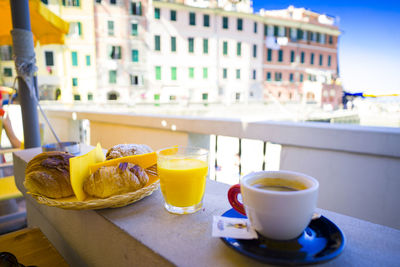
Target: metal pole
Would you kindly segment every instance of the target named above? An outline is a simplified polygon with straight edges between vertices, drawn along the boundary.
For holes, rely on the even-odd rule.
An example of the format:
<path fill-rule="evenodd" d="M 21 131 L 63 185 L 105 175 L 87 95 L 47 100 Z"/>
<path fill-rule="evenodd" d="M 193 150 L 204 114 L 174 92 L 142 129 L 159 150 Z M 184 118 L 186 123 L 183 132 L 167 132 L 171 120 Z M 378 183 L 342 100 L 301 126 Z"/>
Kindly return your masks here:
<path fill-rule="evenodd" d="M 37 108 L 36 101 L 30 93 L 29 87 L 26 84 L 23 79 L 19 78 L 18 83 L 19 92 L 22 117 L 24 133 L 24 144 L 25 148 L 39 147 L 41 144 L 39 126 L 38 113 Z M 12 16 L 13 29 L 21 29 L 31 31 L 30 15 L 29 10 L 29 0 L 10 0 L 10 4 Z M 30 85 L 34 88 L 34 84 Z"/>

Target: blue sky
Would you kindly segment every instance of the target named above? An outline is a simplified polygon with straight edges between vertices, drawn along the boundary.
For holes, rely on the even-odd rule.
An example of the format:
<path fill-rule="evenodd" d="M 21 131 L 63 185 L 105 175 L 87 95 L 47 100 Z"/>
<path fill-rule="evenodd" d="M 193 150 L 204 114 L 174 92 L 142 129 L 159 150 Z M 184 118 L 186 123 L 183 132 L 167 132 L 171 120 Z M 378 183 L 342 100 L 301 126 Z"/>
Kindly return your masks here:
<path fill-rule="evenodd" d="M 363 0 L 335 0 L 305 0 L 301 1 L 295 0 L 276 0 L 272 1 L 264 0 L 253 0 L 253 7 L 255 11 L 261 8 L 268 9 L 282 9 L 286 8 L 290 5 L 297 7 L 303 7 L 319 13 L 325 14 L 339 18 L 338 26 L 342 32 L 339 42 L 339 62 L 340 72 L 345 90 L 352 91 L 363 91 L 373 93 L 395 92 L 400 93 L 400 0 L 396 1 L 380 0 L 381 1 Z"/>

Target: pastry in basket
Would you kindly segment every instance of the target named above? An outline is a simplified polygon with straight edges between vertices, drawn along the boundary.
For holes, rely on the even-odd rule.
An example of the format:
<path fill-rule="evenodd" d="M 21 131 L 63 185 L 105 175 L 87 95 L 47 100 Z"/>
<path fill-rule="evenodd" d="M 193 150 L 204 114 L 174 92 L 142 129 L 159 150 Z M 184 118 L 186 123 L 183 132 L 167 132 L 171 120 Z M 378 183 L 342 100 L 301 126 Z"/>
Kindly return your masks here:
<path fill-rule="evenodd" d="M 102 198 L 106 198 L 115 195 L 122 194 L 135 191 L 139 189 L 144 187 L 149 180 L 148 176 L 144 170 L 138 165 L 126 162 L 117 164 L 117 166 L 104 166 L 95 171 L 90 177 L 85 180 L 83 186 L 83 190 L 88 194 L 94 197 Z"/>
<path fill-rule="evenodd" d="M 36 193 L 51 198 L 61 198 L 70 196 L 74 194 L 71 185 L 70 180 L 69 159 L 74 155 L 64 152 L 52 151 L 54 152 L 44 152 L 35 156 L 28 164 L 25 173 L 25 178 L 24 185 L 27 190 L 32 193 Z"/>
<path fill-rule="evenodd" d="M 153 151 L 148 145 L 142 144 L 118 144 L 109 149 L 106 154 L 106 160 L 108 160 L 123 157 L 134 155 L 144 154 L 153 152 Z"/>

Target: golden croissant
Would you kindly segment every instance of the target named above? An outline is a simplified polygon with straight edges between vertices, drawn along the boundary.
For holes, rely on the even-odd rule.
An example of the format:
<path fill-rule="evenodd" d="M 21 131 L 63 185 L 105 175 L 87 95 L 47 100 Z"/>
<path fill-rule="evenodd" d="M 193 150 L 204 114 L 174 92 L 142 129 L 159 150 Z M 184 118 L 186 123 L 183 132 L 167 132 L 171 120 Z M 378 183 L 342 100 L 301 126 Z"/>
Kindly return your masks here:
<path fill-rule="evenodd" d="M 74 156 L 66 152 L 61 152 L 55 151 L 53 152 L 44 152 L 35 156 L 28 164 L 25 173 L 25 178 L 24 185 L 27 190 L 32 193 L 37 193 L 52 198 L 60 198 L 72 196 L 73 192 L 70 181 L 69 164 L 69 158 Z"/>
<path fill-rule="evenodd" d="M 94 197 L 102 198 L 106 198 L 113 195 L 123 194 L 128 192 L 132 192 L 144 187 L 149 180 L 148 176 L 144 170 L 144 169 L 137 165 L 130 163 L 125 162 L 120 164 L 116 166 L 104 166 L 95 171 L 88 179 L 86 179 L 83 185 L 83 190 L 88 194 Z"/>

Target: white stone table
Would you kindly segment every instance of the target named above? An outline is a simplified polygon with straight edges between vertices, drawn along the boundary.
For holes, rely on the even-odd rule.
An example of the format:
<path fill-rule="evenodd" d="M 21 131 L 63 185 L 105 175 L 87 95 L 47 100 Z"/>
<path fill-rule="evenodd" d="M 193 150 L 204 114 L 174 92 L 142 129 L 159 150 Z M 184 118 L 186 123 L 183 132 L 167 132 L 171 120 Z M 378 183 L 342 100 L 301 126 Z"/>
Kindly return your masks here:
<path fill-rule="evenodd" d="M 14 170 L 17 186 L 24 194 L 27 204 L 28 225 L 40 227 L 42 231 L 71 266 L 167 266 L 171 265 L 184 266 L 258 266 L 262 264 L 248 257 L 242 255 L 226 245 L 218 238 L 211 237 L 213 215 L 220 215 L 230 208 L 226 195 L 229 185 L 208 180 L 204 200 L 204 209 L 194 214 L 188 215 L 172 215 L 163 208 L 163 200 L 160 190 L 156 191 L 151 195 L 137 202 L 122 208 L 97 210 L 78 211 L 61 209 L 38 204 L 31 196 L 27 195 L 23 186 L 24 174 L 27 162 L 35 155 L 41 152 L 40 147 L 16 152 L 14 156 Z M 334 222 L 342 229 L 346 238 L 346 245 L 343 252 L 336 258 L 320 265 L 325 266 L 400 266 L 400 231 L 390 228 L 320 209 L 320 213 Z M 82 152 L 86 152 L 91 147 L 81 146 Z"/>

